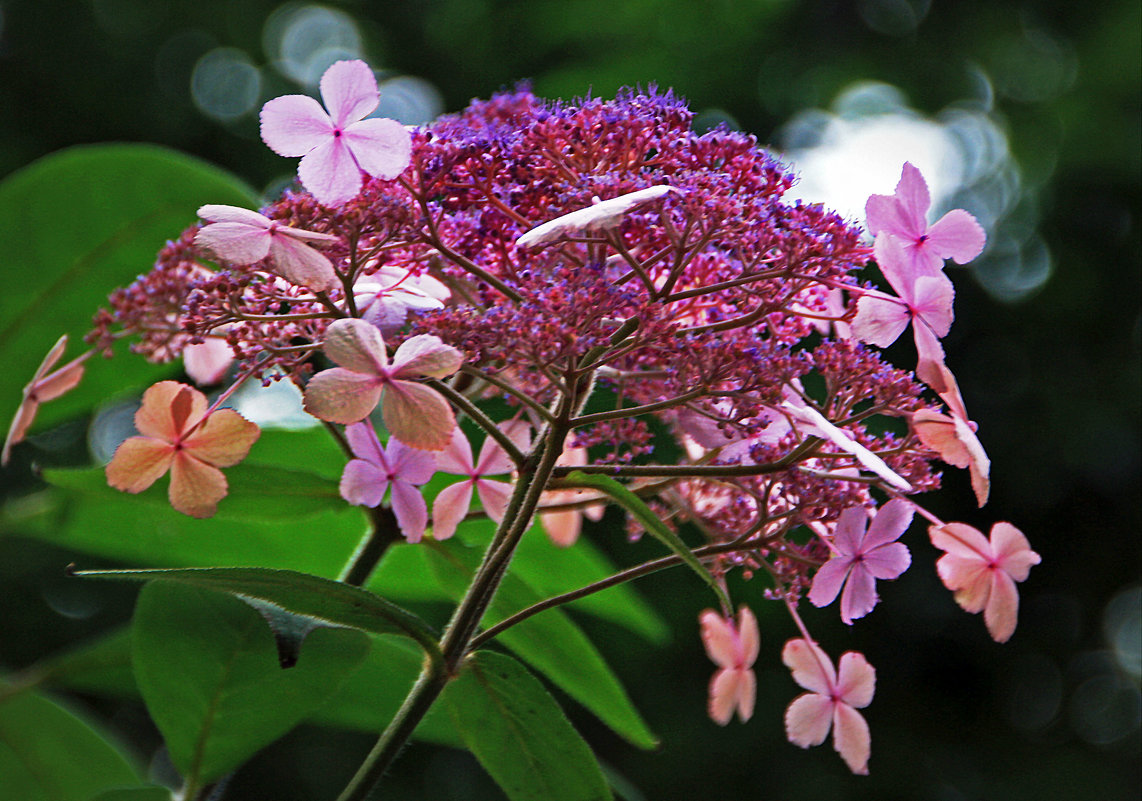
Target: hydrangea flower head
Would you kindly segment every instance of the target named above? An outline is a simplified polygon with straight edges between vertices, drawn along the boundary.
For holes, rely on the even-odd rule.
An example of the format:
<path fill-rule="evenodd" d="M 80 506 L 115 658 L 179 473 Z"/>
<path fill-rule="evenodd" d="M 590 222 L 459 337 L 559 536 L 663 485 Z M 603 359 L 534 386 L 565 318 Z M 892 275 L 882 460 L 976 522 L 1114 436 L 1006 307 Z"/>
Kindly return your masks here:
<path fill-rule="evenodd" d="M 261 111 L 261 135 L 266 144 L 278 154 L 287 157 L 302 156 L 298 172 L 302 184 L 319 202 L 328 206 L 337 206 L 357 196 L 362 184 L 361 172 L 386 180 L 392 180 L 401 174 L 410 162 L 411 140 L 408 131 L 396 120 L 366 117 L 379 105 L 379 92 L 373 71 L 361 60 L 337 61 L 327 69 L 319 84 L 325 108 L 307 95 L 287 95 L 268 101 Z"/>

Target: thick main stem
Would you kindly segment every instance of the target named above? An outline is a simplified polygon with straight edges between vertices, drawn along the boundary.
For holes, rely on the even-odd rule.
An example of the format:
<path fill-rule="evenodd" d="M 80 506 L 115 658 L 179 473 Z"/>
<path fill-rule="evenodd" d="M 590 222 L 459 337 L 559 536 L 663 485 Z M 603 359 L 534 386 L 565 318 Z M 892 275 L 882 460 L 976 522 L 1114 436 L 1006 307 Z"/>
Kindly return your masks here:
<path fill-rule="evenodd" d="M 565 422 L 556 422 L 549 426 L 521 466 L 520 478 L 510 500 L 503 520 L 486 552 L 482 563 L 456 609 L 439 643 L 444 659 L 442 668 L 427 660 L 405 701 L 337 801 L 364 801 L 445 687 L 458 671 L 485 611 L 501 581 L 517 544 L 530 525 L 542 493 L 551 475 L 569 429 Z"/>

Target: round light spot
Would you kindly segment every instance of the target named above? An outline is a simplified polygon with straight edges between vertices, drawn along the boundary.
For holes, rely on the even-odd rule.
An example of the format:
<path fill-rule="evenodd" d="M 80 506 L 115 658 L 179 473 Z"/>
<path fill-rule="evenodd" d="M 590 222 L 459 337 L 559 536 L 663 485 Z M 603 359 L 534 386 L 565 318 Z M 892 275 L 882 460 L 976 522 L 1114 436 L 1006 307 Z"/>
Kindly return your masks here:
<path fill-rule="evenodd" d="M 260 72 L 243 51 L 233 48 L 214 48 L 202 56 L 195 65 L 191 78 L 191 95 L 196 106 L 205 114 L 220 121 L 229 122 L 239 118 L 253 111 L 259 99 L 262 81 Z"/>

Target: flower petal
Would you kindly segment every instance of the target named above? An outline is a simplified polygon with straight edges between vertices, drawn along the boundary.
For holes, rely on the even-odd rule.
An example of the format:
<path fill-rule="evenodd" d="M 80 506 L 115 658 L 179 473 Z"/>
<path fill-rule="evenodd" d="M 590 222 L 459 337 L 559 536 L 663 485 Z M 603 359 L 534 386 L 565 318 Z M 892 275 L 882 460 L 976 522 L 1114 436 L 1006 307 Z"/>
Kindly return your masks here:
<path fill-rule="evenodd" d="M 934 252 L 944 259 L 951 258 L 959 264 L 964 264 L 973 260 L 981 253 L 986 243 L 986 235 L 983 228 L 971 214 L 961 209 L 954 209 L 946 214 L 927 230 L 928 244 Z"/>
<path fill-rule="evenodd" d="M 389 485 L 388 475 L 374 463 L 360 459 L 352 459 L 345 465 L 339 485 L 340 494 L 349 504 L 373 508 L 380 504 Z"/>
<path fill-rule="evenodd" d="M 196 431 L 183 442 L 184 450 L 203 462 L 219 467 L 226 467 L 236 464 L 246 457 L 250 449 L 261 433 L 259 427 L 231 409 L 219 409 L 209 415 Z"/>
<path fill-rule="evenodd" d="M 907 547 L 903 543 L 893 542 L 875 548 L 865 554 L 862 564 L 874 578 L 881 580 L 895 579 L 909 568 L 911 561 L 911 556 Z"/>
<path fill-rule="evenodd" d="M 852 561 L 849 557 L 830 558 L 818 569 L 814 577 L 808 596 L 809 601 L 819 608 L 829 605 L 839 594 L 852 566 Z"/>
<path fill-rule="evenodd" d="M 398 478 L 392 482 L 392 508 L 397 520 L 400 530 L 409 542 L 414 543 L 421 541 L 427 525 L 428 515 L 426 503 L 421 493 L 417 488 L 405 481 Z"/>
<path fill-rule="evenodd" d="M 173 443 L 180 438 L 186 430 L 201 420 L 207 408 L 207 401 L 203 394 L 185 384 L 173 381 L 161 381 L 151 386 L 144 392 L 141 405 L 134 415 L 135 425 L 140 434 Z M 176 415 L 175 402 L 180 405 Z"/>
<path fill-rule="evenodd" d="M 171 468 L 171 479 L 168 496 L 173 508 L 182 513 L 197 518 L 208 518 L 216 512 L 218 502 L 227 495 L 228 487 L 227 481 L 221 470 L 194 457 L 184 450 L 175 455 Z"/>
<path fill-rule="evenodd" d="M 737 634 L 731 623 L 724 618 L 721 614 L 711 609 L 706 609 L 699 615 L 701 638 L 708 657 L 716 664 L 723 668 L 731 668 L 738 664 L 740 648 Z"/>
<path fill-rule="evenodd" d="M 837 692 L 844 703 L 857 708 L 862 708 L 870 705 L 875 689 L 875 670 L 861 653 L 850 651 L 842 655 L 839 661 Z"/>
<path fill-rule="evenodd" d="M 1039 564 L 1041 560 L 1040 556 L 1031 549 L 1027 539 L 1019 529 L 1007 522 L 1000 522 L 993 525 L 989 536 L 995 553 L 1000 560 L 1002 569 L 1016 581 L 1021 582 L 1027 578 L 1031 566 Z"/>
<path fill-rule="evenodd" d="M 344 60 L 336 62 L 327 68 L 320 81 L 320 92 L 329 116 L 336 127 L 342 128 L 362 119 L 378 107 L 379 101 L 379 92 L 376 79 L 370 67 L 362 60 Z"/>
<path fill-rule="evenodd" d="M 724 726 L 730 721 L 735 708 L 746 710 L 741 715 L 742 722 L 747 721 L 752 714 L 755 684 L 752 670 L 725 668 L 716 671 L 711 680 L 709 688 L 708 713 L 713 721 Z"/>
<path fill-rule="evenodd" d="M 470 508 L 472 496 L 472 480 L 465 480 L 442 489 L 434 501 L 432 513 L 433 529 L 433 538 L 439 540 L 449 539 L 453 535 L 458 525 L 466 516 Z"/>
<path fill-rule="evenodd" d="M 120 444 L 105 471 L 108 483 L 113 488 L 134 494 L 141 492 L 149 487 L 170 468 L 175 452 L 171 444 L 149 437 L 138 436 L 129 438 Z"/>
<path fill-rule="evenodd" d="M 345 424 L 356 423 L 368 416 L 377 405 L 382 395 L 383 380 L 374 375 L 367 375 L 340 368 L 332 368 L 321 372 L 311 378 L 303 393 L 303 406 L 308 413 L 324 421 Z"/>
<path fill-rule="evenodd" d="M 360 191 L 362 181 L 360 168 L 346 144 L 342 141 L 342 137 L 331 137 L 319 144 L 303 157 L 298 167 L 298 176 L 304 186 L 322 205 L 336 207 L 355 197 Z"/>
<path fill-rule="evenodd" d="M 1013 634 L 1017 624 L 1019 602 L 1017 589 L 1011 577 L 1004 570 L 991 570 L 990 586 L 986 604 L 984 608 L 984 621 L 989 633 L 995 642 L 1002 643 L 1008 641 Z"/>
<path fill-rule="evenodd" d="M 874 549 L 896 540 L 907 530 L 913 518 L 915 509 L 912 503 L 900 498 L 891 500 L 880 507 L 868 528 L 868 532 L 863 541 L 863 550 L 866 554 Z"/>
<path fill-rule="evenodd" d="M 858 775 L 867 775 L 870 752 L 870 733 L 867 723 L 861 714 L 846 704 L 836 704 L 834 712 L 834 731 L 833 742 L 835 750 L 839 753 L 851 771 Z"/>
<path fill-rule="evenodd" d="M 344 131 L 342 137 L 360 168 L 370 175 L 385 180 L 393 180 L 401 175 L 408 166 L 411 159 L 411 137 L 407 129 L 395 120 L 384 118 L 369 118 L 353 124 Z"/>
<path fill-rule="evenodd" d="M 385 376 L 391 375 L 383 338 L 379 330 L 371 324 L 359 319 L 339 319 L 330 324 L 326 331 L 323 350 L 328 357 L 342 367 L 358 373 Z"/>
<path fill-rule="evenodd" d="M 265 258 L 269 253 L 271 238 L 268 228 L 253 227 L 244 223 L 233 222 L 209 223 L 195 234 L 195 245 L 209 251 L 218 259 L 237 265 L 246 265 L 255 263 Z"/>
<path fill-rule="evenodd" d="M 833 714 L 833 703 L 825 696 L 815 693 L 804 693 L 793 700 L 786 711 L 784 719 L 787 740 L 803 748 L 818 745 L 824 742 L 832 725 Z"/>
<path fill-rule="evenodd" d="M 584 230 L 595 230 L 616 225 L 621 221 L 622 216 L 638 206 L 679 191 L 673 187 L 662 185 L 640 190 L 609 199 L 558 217 L 533 228 L 516 239 L 516 246 L 522 248 L 532 248 Z"/>
<path fill-rule="evenodd" d="M 278 155 L 286 157 L 304 156 L 318 146 L 330 140 L 333 135 L 333 124 L 328 114 L 314 98 L 304 95 L 287 95 L 272 99 L 263 105 L 260 115 L 261 136 L 266 145 Z"/>
<path fill-rule="evenodd" d="M 475 483 L 483 509 L 490 519 L 498 523 L 503 519 L 513 489 L 512 485 L 505 482 L 482 479 L 477 479 Z"/>
<path fill-rule="evenodd" d="M 332 264 L 328 258 L 313 248 L 299 240 L 280 231 L 276 231 L 271 235 L 269 252 L 273 260 L 274 272 L 296 285 L 303 286 L 318 292 L 329 290 L 340 285 Z"/>
<path fill-rule="evenodd" d="M 436 453 L 408 446 L 394 434 L 389 441 L 387 449 L 387 455 L 394 472 L 403 480 L 415 485 L 423 484 L 429 481 L 436 472 Z"/>
<path fill-rule="evenodd" d="M 395 380 L 389 383 L 382 402 L 382 413 L 385 425 L 393 436 L 412 447 L 424 450 L 441 450 L 449 443 L 456 424 L 452 410 L 448 403 L 438 392 L 424 385 L 409 381 Z"/>
<path fill-rule="evenodd" d="M 875 580 L 862 562 L 858 562 L 853 565 L 841 596 L 840 610 L 841 618 L 846 624 L 851 625 L 853 620 L 863 617 L 873 609 L 879 600 L 875 587 Z"/>
<path fill-rule="evenodd" d="M 475 471 L 470 444 L 462 429 L 458 426 L 453 429 L 450 441 L 437 455 L 437 470 L 451 474 L 469 476 Z"/>
<path fill-rule="evenodd" d="M 906 306 L 901 300 L 879 293 L 869 293 L 857 299 L 857 312 L 851 324 L 852 334 L 856 339 L 884 348 L 895 342 L 908 326 L 911 317 Z"/>
<path fill-rule="evenodd" d="M 487 437 L 482 445 L 475 469 L 479 475 L 492 475 L 508 473 L 514 469 L 514 464 L 506 452 L 493 437 Z M 530 426 L 525 420 L 516 419 L 500 423 L 498 426 L 521 453 L 526 453 L 530 447 Z"/>
<path fill-rule="evenodd" d="M 400 345 L 392 358 L 391 375 L 396 378 L 423 377 L 443 378 L 456 372 L 463 361 L 463 356 L 459 350 L 442 342 L 439 337 L 429 334 L 421 334 L 409 338 Z"/>
<path fill-rule="evenodd" d="M 794 681 L 800 686 L 813 692 L 828 694 L 835 685 L 836 677 L 831 660 L 819 647 L 801 638 L 788 640 L 782 651 L 782 661 L 791 670 Z"/>
<path fill-rule="evenodd" d="M 202 343 L 186 345 L 182 352 L 184 368 L 188 376 L 198 385 L 207 386 L 217 383 L 223 378 L 234 360 L 234 353 L 226 340 L 215 336 L 205 337 Z"/>

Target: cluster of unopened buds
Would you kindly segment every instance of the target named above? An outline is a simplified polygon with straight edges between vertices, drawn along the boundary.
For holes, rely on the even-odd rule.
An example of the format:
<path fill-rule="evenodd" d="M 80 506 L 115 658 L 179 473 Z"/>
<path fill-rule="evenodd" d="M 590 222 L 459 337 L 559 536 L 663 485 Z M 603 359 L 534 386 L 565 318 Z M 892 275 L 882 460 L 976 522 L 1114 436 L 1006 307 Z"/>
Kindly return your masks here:
<path fill-rule="evenodd" d="M 326 109 L 308 96 L 277 97 L 261 111 L 262 138 L 277 154 L 300 158 L 300 187 L 259 211 L 211 204 L 198 210 L 203 221 L 164 247 L 152 271 L 113 295 L 88 340 L 97 353 L 121 335 L 138 336 L 134 350 L 157 362 L 183 357 L 187 375 L 204 386 L 234 379 L 212 402 L 192 386 L 168 380 L 148 388 L 135 419 L 138 434 L 122 443 L 105 471 L 111 486 L 136 494 L 170 471 L 170 502 L 181 513 L 208 518 L 228 491 L 223 469 L 244 459 L 259 429 L 222 404 L 244 380 L 291 381 L 302 390 L 305 410 L 326 424 L 347 451 L 339 492 L 350 505 L 390 507 L 405 539 L 448 538 L 468 515 L 539 518 L 557 544 L 572 545 L 586 516 L 596 518 L 611 498 L 586 479 L 603 475 L 639 498 L 668 529 L 706 540 L 691 552 L 722 588 L 721 608 L 700 613 L 702 641 L 718 669 L 709 686 L 709 715 L 720 725 L 752 714 L 760 631 L 752 611 L 728 605 L 725 578 L 734 569 L 769 580 L 768 597 L 785 603 L 800 633 L 780 653 L 804 693 L 791 702 L 784 720 L 789 741 L 806 748 L 828 738 L 854 773 L 868 772 L 870 731 L 859 711 L 872 700 L 876 673 L 861 653 L 847 652 L 835 663 L 807 632 L 796 608 L 803 597 L 819 608 L 836 602 L 846 625 L 868 614 L 878 602 L 877 582 L 899 578 L 912 559 L 901 539 L 917 513 L 927 521 L 939 576 L 962 608 L 982 615 L 992 638 L 1003 643 L 1016 628 L 1019 583 L 1040 559 L 1014 525 L 997 522 L 988 536 L 965 524 L 938 520 L 915 500 L 940 485 L 939 463 L 967 469 L 980 507 L 988 500 L 989 463 L 939 343 L 953 322 L 953 287 L 944 260 L 968 263 L 985 247 L 984 230 L 962 209 L 928 224 L 929 193 L 920 171 L 906 163 L 895 194 L 869 197 L 864 230 L 819 207 L 781 201 L 793 178 L 750 137 L 723 129 L 696 135 L 685 106 L 669 94 L 628 92 L 611 101 L 544 103 L 525 90 L 511 91 L 420 129 L 368 117 L 379 101 L 374 75 L 362 61 L 333 64 L 320 83 Z M 37 407 L 78 383 L 89 353 L 52 372 L 66 345 L 60 341 L 27 387 L 3 453 L 24 437 Z M 911 326 L 918 358 L 912 370 L 896 369 L 881 355 Z M 460 477 L 428 503 L 420 490 L 438 470 Z M 457 419 L 466 419 L 485 436 L 477 457 Z M 873 259 L 886 286 L 860 277 Z M 639 536 L 643 519 L 631 516 L 627 533 Z"/>

